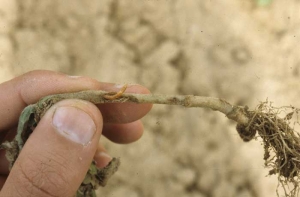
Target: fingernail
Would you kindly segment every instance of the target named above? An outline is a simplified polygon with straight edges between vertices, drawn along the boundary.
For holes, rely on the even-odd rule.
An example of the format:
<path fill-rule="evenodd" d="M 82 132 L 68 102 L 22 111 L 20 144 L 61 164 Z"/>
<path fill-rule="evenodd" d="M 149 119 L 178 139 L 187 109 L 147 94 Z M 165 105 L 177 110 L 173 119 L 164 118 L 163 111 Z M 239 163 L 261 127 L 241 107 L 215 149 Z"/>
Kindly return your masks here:
<path fill-rule="evenodd" d="M 97 153 L 94 157 L 94 160 L 96 160 L 96 166 L 99 168 L 103 168 L 108 165 L 108 164 L 112 159 L 112 157 L 105 152 L 101 152 Z"/>
<path fill-rule="evenodd" d="M 119 89 L 120 88 L 121 88 L 125 85 L 123 84 L 114 84 L 114 87 Z"/>
<path fill-rule="evenodd" d="M 83 144 L 84 145 L 88 144 L 91 140 L 95 132 L 96 128 L 95 124 L 92 118 L 87 113 L 80 109 L 75 107 L 68 106 L 66 107 L 59 107 L 55 110 L 52 121 L 58 132 L 67 138 L 77 143 Z"/>
<path fill-rule="evenodd" d="M 75 76 L 67 75 L 69 78 L 78 79 L 78 78 L 82 78 L 82 76 Z"/>
<path fill-rule="evenodd" d="M 114 84 L 114 87 L 119 89 L 123 87 L 124 87 L 125 84 Z M 140 85 L 139 84 L 131 83 L 126 83 L 127 85 L 127 87 L 136 86 Z"/>

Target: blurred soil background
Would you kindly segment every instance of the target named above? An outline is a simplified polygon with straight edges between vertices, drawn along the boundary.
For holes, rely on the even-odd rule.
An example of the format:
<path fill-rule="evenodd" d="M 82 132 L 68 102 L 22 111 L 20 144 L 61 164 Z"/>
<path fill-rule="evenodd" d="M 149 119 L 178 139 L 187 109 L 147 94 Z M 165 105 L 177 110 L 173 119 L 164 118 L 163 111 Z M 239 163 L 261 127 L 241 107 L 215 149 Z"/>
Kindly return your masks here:
<path fill-rule="evenodd" d="M 300 31 L 300 0 L 275 0 L 267 5 L 259 5 L 253 0 L 214 0 L 210 1 L 190 0 L 132 0 L 128 1 L 114 0 L 92 0 L 88 1 L 76 0 L 0 0 L 0 78 L 2 82 L 34 69 L 45 69 L 63 72 L 72 75 L 85 75 L 105 82 L 128 83 L 139 83 L 149 88 L 153 93 L 168 94 L 190 94 L 220 97 L 234 104 L 247 105 L 252 108 L 267 98 L 276 105 L 293 105 L 300 107 L 299 91 L 300 59 L 299 51 Z M 108 186 L 97 191 L 100 197 L 159 197 L 163 196 L 188 197 L 274 197 L 277 185 L 276 177 L 266 177 L 268 171 L 263 168 L 263 149 L 260 140 L 243 143 L 235 130 L 235 124 L 219 113 L 203 109 L 186 109 L 176 106 L 154 106 L 153 110 L 143 119 L 145 126 L 145 134 L 138 142 L 128 145 L 118 145 L 102 139 L 111 155 L 121 157 L 122 165 L 118 172 L 110 181 Z"/>

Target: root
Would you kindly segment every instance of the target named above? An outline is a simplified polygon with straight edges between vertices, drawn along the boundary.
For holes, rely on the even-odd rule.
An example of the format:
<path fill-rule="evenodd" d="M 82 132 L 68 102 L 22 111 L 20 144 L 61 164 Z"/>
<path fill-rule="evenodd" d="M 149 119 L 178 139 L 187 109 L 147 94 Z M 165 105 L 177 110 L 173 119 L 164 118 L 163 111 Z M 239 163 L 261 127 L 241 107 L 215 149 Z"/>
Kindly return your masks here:
<path fill-rule="evenodd" d="M 262 103 L 253 111 L 247 111 L 247 115 L 249 119 L 249 124 L 237 124 L 237 130 L 241 138 L 245 141 L 249 141 L 255 138 L 256 132 L 261 137 L 264 147 L 264 154 L 265 166 L 270 169 L 269 171 L 269 175 L 278 175 L 278 179 L 284 190 L 286 196 L 294 197 L 299 195 L 300 168 L 300 138 L 298 133 L 293 128 L 298 124 L 299 126 L 298 117 L 299 109 L 289 106 L 277 108 L 273 107 L 272 104 L 267 101 Z M 284 117 L 279 117 L 283 115 L 284 113 Z M 295 121 L 291 122 L 293 118 Z M 288 187 L 292 186 L 292 188 Z"/>

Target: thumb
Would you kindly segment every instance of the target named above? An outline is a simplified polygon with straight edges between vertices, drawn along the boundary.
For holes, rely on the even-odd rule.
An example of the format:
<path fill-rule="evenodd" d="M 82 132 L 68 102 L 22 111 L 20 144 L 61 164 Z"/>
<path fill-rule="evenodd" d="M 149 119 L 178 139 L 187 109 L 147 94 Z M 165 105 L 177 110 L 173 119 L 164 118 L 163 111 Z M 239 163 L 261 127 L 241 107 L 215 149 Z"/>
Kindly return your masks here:
<path fill-rule="evenodd" d="M 101 114 L 97 107 L 91 103 L 79 100 L 64 100 L 51 107 L 45 114 L 34 131 L 29 138 L 24 146 L 9 175 L 6 182 L 1 191 L 1 196 L 74 196 L 85 176 L 96 151 L 99 139 L 101 134 L 103 123 Z"/>

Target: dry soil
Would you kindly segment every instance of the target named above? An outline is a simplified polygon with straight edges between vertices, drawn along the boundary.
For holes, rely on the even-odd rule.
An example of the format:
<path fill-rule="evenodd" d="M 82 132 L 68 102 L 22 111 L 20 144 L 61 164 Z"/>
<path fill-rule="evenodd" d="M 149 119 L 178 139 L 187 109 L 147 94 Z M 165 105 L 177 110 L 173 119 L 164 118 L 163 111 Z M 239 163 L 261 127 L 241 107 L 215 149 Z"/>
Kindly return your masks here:
<path fill-rule="evenodd" d="M 275 1 L 266 6 L 258 6 L 254 0 L 219 0 L 207 1 L 185 0 L 132 0 L 128 1 L 114 0 L 92 0 L 88 1 L 74 0 L 59 1 L 33 0 L 0 0 L 0 78 L 2 82 L 33 69 L 46 69 L 58 71 L 73 75 L 85 75 L 104 81 L 123 83 L 139 83 L 149 88 L 153 93 L 174 94 L 190 94 L 220 97 L 235 104 L 254 106 L 267 98 L 277 105 L 294 105 L 300 107 L 299 93 L 300 59 L 299 53 L 300 29 L 300 0 Z M 263 149 L 260 145 L 260 141 L 242 142 L 235 130 L 235 125 L 219 113 L 201 109 L 186 109 L 174 106 L 155 106 L 149 115 L 144 118 L 145 133 L 141 141 L 128 145 L 119 145 L 103 140 L 110 153 L 122 159 L 121 168 L 105 188 L 101 188 L 98 192 L 99 196 L 112 197 L 128 196 L 133 197 L 159 197 L 163 196 L 186 197 L 258 197 L 275 196 L 276 184 L 276 177 L 266 177 L 268 172 L 263 167 Z"/>

